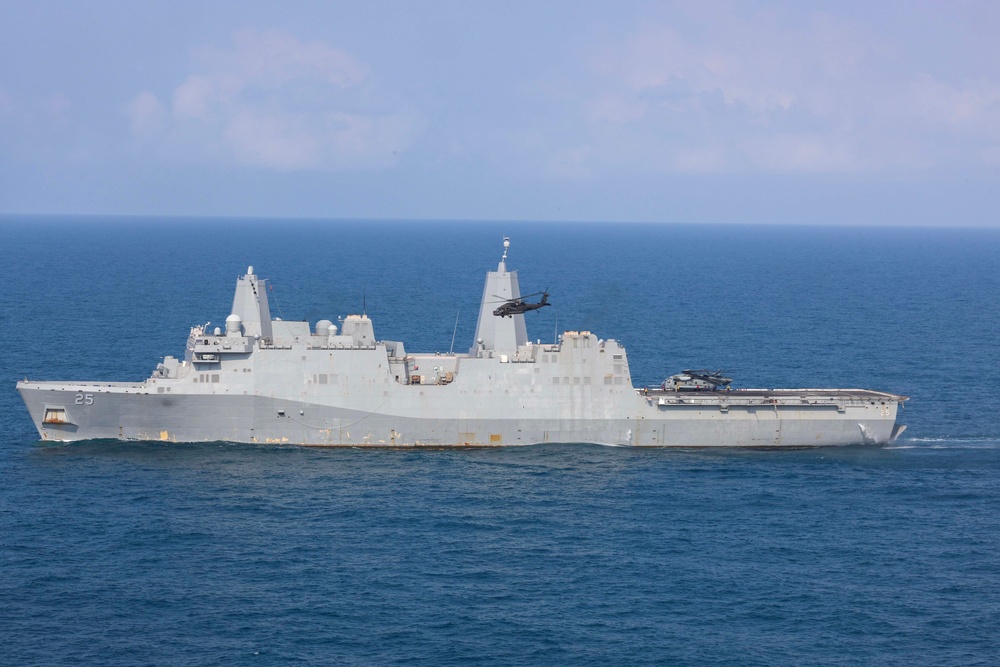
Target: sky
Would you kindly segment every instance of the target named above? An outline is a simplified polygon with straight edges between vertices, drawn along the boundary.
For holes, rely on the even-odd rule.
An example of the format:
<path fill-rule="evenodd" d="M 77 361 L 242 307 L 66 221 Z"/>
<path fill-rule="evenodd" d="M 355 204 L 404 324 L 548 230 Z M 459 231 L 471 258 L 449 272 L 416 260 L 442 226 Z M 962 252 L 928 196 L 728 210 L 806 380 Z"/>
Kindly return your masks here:
<path fill-rule="evenodd" d="M 971 226 L 1000 226 L 1000 2 L 947 1 L 603 2 L 574 1 L 274 2 L 0 0 L 0 215 L 41 214 L 327 218 Z"/>

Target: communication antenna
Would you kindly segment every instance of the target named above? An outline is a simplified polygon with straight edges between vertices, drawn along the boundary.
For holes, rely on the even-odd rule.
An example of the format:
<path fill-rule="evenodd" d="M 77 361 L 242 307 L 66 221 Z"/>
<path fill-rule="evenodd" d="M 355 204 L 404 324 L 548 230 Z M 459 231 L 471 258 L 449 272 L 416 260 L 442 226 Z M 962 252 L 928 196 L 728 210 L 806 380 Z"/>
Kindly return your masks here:
<path fill-rule="evenodd" d="M 274 291 L 274 287 L 273 283 L 269 282 L 267 284 L 268 290 L 271 294 L 270 298 L 274 303 L 278 311 L 279 315 L 281 319 L 285 319 L 279 303 Z"/>
<path fill-rule="evenodd" d="M 363 288 L 363 317 L 367 317 L 366 308 L 366 288 Z"/>
<path fill-rule="evenodd" d="M 453 353 L 454 344 L 457 332 L 457 328 L 459 319 L 460 309 L 456 312 L 455 328 L 454 326 L 453 336 L 450 349 L 449 350 L 449 356 Z"/>
<path fill-rule="evenodd" d="M 502 261 L 505 262 L 507 258 L 507 253 L 510 246 L 510 241 L 509 237 L 504 236 L 503 241 L 504 251 L 502 257 Z"/>

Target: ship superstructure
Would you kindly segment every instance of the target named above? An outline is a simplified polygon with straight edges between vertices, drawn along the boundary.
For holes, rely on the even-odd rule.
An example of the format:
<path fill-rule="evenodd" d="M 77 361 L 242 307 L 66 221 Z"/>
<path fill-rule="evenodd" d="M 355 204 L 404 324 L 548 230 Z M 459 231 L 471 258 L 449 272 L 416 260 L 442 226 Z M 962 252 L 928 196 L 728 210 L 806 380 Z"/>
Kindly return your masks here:
<path fill-rule="evenodd" d="M 192 327 L 183 360 L 169 356 L 142 382 L 68 382 L 23 380 L 16 385 L 43 440 L 65 441 L 107 438 L 180 442 L 219 441 L 336 446 L 483 446 L 571 443 L 665 447 L 793 447 L 890 443 L 905 427 L 896 424 L 897 412 L 905 397 L 883 392 L 851 389 L 738 390 L 713 379 L 722 375 L 687 370 L 654 389 L 633 387 L 626 349 L 615 339 L 602 339 L 590 331 L 566 330 L 553 345 L 528 341 L 518 274 L 507 269 L 507 240 L 497 270 L 487 272 L 474 341 L 467 354 L 412 353 L 399 341 L 379 340 L 367 314 L 346 316 L 338 326 L 326 319 L 311 327 L 308 322 L 271 319 L 266 284 L 251 267 L 237 280 L 233 306 L 223 328 Z M 522 304 L 497 314 L 497 302 Z"/>

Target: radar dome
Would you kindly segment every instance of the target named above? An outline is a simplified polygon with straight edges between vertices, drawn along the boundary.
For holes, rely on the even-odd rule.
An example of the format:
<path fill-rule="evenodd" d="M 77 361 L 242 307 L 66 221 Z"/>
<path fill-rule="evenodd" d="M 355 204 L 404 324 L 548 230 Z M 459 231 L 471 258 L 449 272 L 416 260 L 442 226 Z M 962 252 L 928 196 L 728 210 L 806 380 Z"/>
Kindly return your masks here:
<path fill-rule="evenodd" d="M 227 334 L 231 334 L 238 335 L 242 333 L 242 319 L 236 313 L 229 315 L 226 319 L 226 328 Z"/>
<path fill-rule="evenodd" d="M 329 331 L 329 327 L 333 326 L 333 324 L 330 320 L 324 319 L 318 322 L 315 327 L 315 331 L 316 335 L 328 335 Z"/>

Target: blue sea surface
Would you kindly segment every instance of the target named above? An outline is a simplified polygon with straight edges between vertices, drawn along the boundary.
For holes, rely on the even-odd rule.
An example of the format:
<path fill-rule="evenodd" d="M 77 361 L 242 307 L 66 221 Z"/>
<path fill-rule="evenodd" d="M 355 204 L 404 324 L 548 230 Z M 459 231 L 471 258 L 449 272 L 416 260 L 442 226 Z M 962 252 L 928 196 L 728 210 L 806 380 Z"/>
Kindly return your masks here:
<path fill-rule="evenodd" d="M 0 328 L 5 338 L 0 355 L 0 665 L 415 664 L 993 665 L 1000 653 L 1000 230 L 898 228 L 389 222 L 8 217 L 0 221 Z M 379 338 L 404 341 L 413 352 L 470 348 L 485 274 L 499 262 L 503 234 L 512 238 L 508 266 L 518 270 L 523 292 L 548 289 L 555 307 L 528 314 L 529 337 L 546 342 L 563 329 L 588 329 L 626 344 L 634 382 L 653 385 L 682 368 L 724 368 L 740 387 L 862 387 L 911 396 L 899 420 L 910 427 L 892 446 L 782 451 L 643 450 L 577 445 L 461 450 L 329 450 L 220 443 L 41 443 L 13 386 L 19 378 L 142 380 L 165 354 L 181 355 L 190 325 L 225 322 L 236 277 L 250 265 L 273 283 L 272 314 L 287 319 L 331 319 L 367 308 Z"/>

